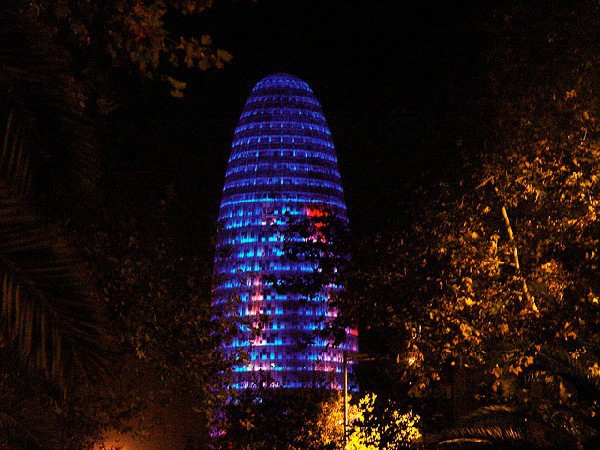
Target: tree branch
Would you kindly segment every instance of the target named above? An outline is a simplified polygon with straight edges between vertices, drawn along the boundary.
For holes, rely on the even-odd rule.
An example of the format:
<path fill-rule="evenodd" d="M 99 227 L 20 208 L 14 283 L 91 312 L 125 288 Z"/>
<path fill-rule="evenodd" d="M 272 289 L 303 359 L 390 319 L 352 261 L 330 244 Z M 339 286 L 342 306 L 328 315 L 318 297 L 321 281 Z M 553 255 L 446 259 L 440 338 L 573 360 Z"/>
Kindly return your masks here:
<path fill-rule="evenodd" d="M 526 279 L 521 272 L 517 246 L 513 231 L 511 226 L 506 207 L 502 205 L 502 213 L 508 233 L 510 241 L 513 247 L 513 262 L 519 278 L 521 279 L 523 292 L 525 299 L 525 312 L 538 312 L 534 297 L 529 293 Z"/>

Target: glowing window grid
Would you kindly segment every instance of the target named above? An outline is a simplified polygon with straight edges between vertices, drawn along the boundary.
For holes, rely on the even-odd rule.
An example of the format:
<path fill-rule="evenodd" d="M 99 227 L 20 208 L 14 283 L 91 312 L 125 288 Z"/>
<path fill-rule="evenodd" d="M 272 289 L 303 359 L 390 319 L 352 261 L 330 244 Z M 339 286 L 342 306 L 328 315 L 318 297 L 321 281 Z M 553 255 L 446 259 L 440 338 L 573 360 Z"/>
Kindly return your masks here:
<path fill-rule="evenodd" d="M 267 379 L 272 387 L 342 389 L 342 359 L 344 351 L 357 352 L 357 332 L 348 329 L 346 342 L 337 348 L 316 333 L 337 317 L 337 311 L 328 305 L 329 293 L 341 288 L 332 285 L 313 298 L 308 299 L 295 292 L 280 293 L 263 281 L 266 276 L 281 276 L 306 275 L 316 269 L 309 261 L 291 262 L 283 258 L 284 237 L 280 235 L 281 229 L 272 225 L 283 223 L 286 215 L 296 216 L 306 214 L 310 205 L 325 205 L 336 215 L 346 221 L 346 211 L 334 145 L 319 103 L 307 83 L 289 74 L 274 74 L 263 79 L 254 87 L 242 113 L 233 139 L 219 215 L 220 228 L 217 245 L 217 256 L 224 247 L 230 249 L 226 257 L 215 257 L 215 308 L 234 296 L 241 300 L 237 313 L 262 331 L 254 336 L 248 327 L 243 327 L 242 336 L 223 346 L 223 352 L 228 355 L 243 349 L 249 353 L 248 362 L 234 367 L 233 388 L 242 389 L 255 386 L 259 378 Z M 298 336 L 310 337 L 307 345 L 298 346 Z"/>

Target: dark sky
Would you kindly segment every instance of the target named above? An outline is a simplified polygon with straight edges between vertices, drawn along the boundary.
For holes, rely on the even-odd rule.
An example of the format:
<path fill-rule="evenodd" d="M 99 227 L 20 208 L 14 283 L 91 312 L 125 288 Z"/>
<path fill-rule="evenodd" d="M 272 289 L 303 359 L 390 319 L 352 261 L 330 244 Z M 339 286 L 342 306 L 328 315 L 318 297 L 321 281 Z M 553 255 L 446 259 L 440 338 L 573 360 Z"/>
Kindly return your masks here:
<path fill-rule="evenodd" d="M 461 2 L 422 0 L 407 1 L 261 0 L 256 2 L 220 0 L 208 16 L 200 20 L 193 19 L 179 26 L 191 34 L 208 30 L 217 46 L 229 51 L 236 57 L 224 70 L 184 75 L 188 85 L 185 100 L 150 99 L 140 105 L 138 130 L 131 134 L 131 156 L 128 170 L 140 171 L 138 191 L 146 191 L 144 184 L 160 185 L 166 181 L 175 183 L 177 192 L 188 206 L 191 221 L 205 221 L 210 227 L 216 216 L 231 141 L 238 117 L 254 84 L 266 75 L 276 72 L 290 72 L 308 82 L 321 103 L 336 145 L 353 230 L 359 237 L 373 232 L 400 212 L 397 206 L 405 194 L 404 184 L 423 178 L 432 181 L 445 177 L 457 157 L 456 141 L 461 138 L 461 116 L 469 112 L 470 101 L 482 88 L 483 54 L 486 44 L 483 24 L 492 7 L 485 1 Z"/>

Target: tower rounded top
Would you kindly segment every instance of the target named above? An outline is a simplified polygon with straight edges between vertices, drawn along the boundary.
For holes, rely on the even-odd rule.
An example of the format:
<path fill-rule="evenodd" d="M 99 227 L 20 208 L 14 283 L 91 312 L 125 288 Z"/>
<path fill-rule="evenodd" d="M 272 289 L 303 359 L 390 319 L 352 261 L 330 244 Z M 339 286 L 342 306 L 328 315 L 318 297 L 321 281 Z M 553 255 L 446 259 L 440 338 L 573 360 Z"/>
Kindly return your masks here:
<path fill-rule="evenodd" d="M 276 73 L 267 76 L 260 80 L 254 87 L 250 95 L 250 99 L 257 96 L 279 96 L 287 94 L 296 95 L 316 99 L 313 92 L 308 84 L 296 76 L 286 73 Z"/>
<path fill-rule="evenodd" d="M 301 86 L 307 90 L 312 92 L 308 84 L 298 77 L 284 72 L 276 73 L 267 76 L 262 79 L 255 85 L 255 89 L 259 87 L 268 86 L 279 86 L 283 87 L 288 86 Z"/>
<path fill-rule="evenodd" d="M 236 130 L 236 138 L 241 136 L 240 132 L 246 137 L 245 131 L 251 125 L 259 125 L 252 135 L 260 134 L 293 136 L 300 134 L 306 134 L 306 126 L 315 125 L 327 128 L 321 107 L 315 95 L 308 84 L 296 76 L 286 73 L 276 73 L 263 78 L 255 85 L 246 102 Z M 295 129 L 290 131 L 289 126 L 276 130 L 273 125 L 267 127 L 267 122 L 284 122 Z M 329 135 L 329 130 L 322 129 L 324 133 Z M 328 135 L 324 138 L 330 139 Z"/>

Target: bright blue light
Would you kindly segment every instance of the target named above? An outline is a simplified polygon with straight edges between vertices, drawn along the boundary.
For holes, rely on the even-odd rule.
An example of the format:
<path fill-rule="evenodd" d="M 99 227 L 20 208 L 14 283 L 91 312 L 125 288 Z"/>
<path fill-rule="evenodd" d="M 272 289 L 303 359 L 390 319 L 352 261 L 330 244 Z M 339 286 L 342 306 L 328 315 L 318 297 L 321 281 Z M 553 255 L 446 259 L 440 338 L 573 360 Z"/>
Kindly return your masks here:
<path fill-rule="evenodd" d="M 316 375 L 321 376 L 320 386 L 336 389 L 342 388 L 341 368 L 343 351 L 357 352 L 356 333 L 349 333 L 347 343 L 335 348 L 331 343 L 315 334 L 326 327 L 326 320 L 333 320 L 337 313 L 327 305 L 328 295 L 324 293 L 305 299 L 298 293 L 278 293 L 263 281 L 266 276 L 285 277 L 310 274 L 316 268 L 309 262 L 284 260 L 283 239 L 277 226 L 285 222 L 286 214 L 297 216 L 307 214 L 308 205 L 322 205 L 347 222 L 346 211 L 334 145 L 320 106 L 308 84 L 291 75 L 275 74 L 262 80 L 256 85 L 246 103 L 234 135 L 225 181 L 219 216 L 222 228 L 219 233 L 217 247 L 230 248 L 229 256 L 215 261 L 215 307 L 225 304 L 228 298 L 239 297 L 241 304 L 237 311 L 256 328 L 260 320 L 262 332 L 256 336 L 248 326 L 241 326 L 244 336 L 223 347 L 225 354 L 232 354 L 243 348 L 249 352 L 247 364 L 235 366 L 233 388 L 243 389 L 252 385 L 256 371 L 269 371 L 274 381 L 274 386 L 293 387 L 315 387 Z M 299 332 L 312 336 L 312 343 L 300 349 L 295 341 Z M 269 316 L 265 324 L 260 317 Z M 334 286 L 329 292 L 340 290 Z"/>

